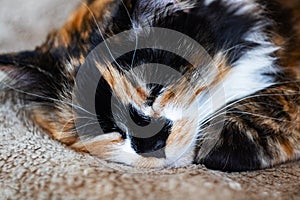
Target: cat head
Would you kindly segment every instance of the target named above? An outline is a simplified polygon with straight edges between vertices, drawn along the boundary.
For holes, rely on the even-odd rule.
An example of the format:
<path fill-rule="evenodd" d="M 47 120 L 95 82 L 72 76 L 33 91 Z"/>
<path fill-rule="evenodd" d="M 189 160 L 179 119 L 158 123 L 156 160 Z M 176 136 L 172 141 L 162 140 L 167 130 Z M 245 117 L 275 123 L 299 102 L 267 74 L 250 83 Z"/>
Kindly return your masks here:
<path fill-rule="evenodd" d="M 171 0 L 157 1 L 131 1 L 95 0 L 82 4 L 70 17 L 66 24 L 60 29 L 50 34 L 46 42 L 34 51 L 0 56 L 0 69 L 5 75 L 3 90 L 17 92 L 29 107 L 25 110 L 30 118 L 54 138 L 77 150 L 89 152 L 94 155 L 108 160 L 141 167 L 152 167 L 177 166 L 188 164 L 194 161 L 196 147 L 205 147 L 202 151 L 204 156 L 214 147 L 214 139 L 218 137 L 222 124 L 205 129 L 206 122 L 212 124 L 213 120 L 222 121 L 218 117 L 224 115 L 222 107 L 235 100 L 270 86 L 273 82 L 272 74 L 277 72 L 272 55 L 277 49 L 267 32 L 271 23 L 263 14 L 263 7 L 252 1 L 175 1 Z"/>

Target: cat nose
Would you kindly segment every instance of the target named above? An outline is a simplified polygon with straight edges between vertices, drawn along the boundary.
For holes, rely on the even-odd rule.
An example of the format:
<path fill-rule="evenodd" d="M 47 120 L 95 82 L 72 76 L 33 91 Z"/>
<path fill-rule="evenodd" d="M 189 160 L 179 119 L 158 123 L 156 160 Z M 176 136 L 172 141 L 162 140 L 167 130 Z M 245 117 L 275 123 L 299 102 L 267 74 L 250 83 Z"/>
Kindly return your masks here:
<path fill-rule="evenodd" d="M 141 111 L 136 108 L 132 105 L 129 105 L 128 109 L 130 114 L 126 117 L 132 120 L 124 120 L 125 125 L 131 141 L 131 144 L 135 152 L 145 157 L 152 157 L 163 158 L 165 157 L 164 148 L 166 145 L 166 141 L 170 133 L 172 125 L 170 120 L 163 118 L 153 118 L 146 115 Z"/>
<path fill-rule="evenodd" d="M 167 139 L 170 134 L 171 129 L 172 125 L 170 121 L 165 121 L 165 123 L 163 127 L 158 132 L 153 135 L 153 133 L 150 134 L 154 136 L 146 137 L 144 137 L 145 132 L 141 134 L 144 136 L 139 138 L 139 133 L 135 133 L 131 132 L 130 134 L 130 138 L 132 146 L 135 151 L 142 156 L 147 157 L 165 158 L 165 151 L 164 151 L 166 144 Z"/>

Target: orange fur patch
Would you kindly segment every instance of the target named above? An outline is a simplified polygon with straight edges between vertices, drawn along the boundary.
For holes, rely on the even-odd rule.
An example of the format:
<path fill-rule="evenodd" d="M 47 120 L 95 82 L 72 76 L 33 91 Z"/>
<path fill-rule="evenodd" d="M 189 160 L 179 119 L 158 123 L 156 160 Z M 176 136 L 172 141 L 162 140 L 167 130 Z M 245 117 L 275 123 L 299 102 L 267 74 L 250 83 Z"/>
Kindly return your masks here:
<path fill-rule="evenodd" d="M 123 102 L 121 103 L 127 104 L 131 103 L 136 105 L 141 108 L 146 101 L 149 94 L 146 90 L 141 87 L 143 86 L 134 87 L 131 81 L 125 75 L 120 73 L 118 70 L 111 66 L 105 67 L 107 66 L 101 66 L 100 64 L 96 63 L 96 65 L 103 77 L 107 82 L 110 86 L 114 94 L 119 97 L 119 99 Z"/>
<path fill-rule="evenodd" d="M 288 160 L 291 160 L 294 156 L 295 154 L 294 149 L 290 142 L 287 140 L 283 140 L 285 141 L 281 141 L 280 144 L 287 157 Z"/>
<path fill-rule="evenodd" d="M 71 146 L 74 149 L 80 151 L 87 152 L 93 155 L 104 159 L 108 159 L 109 157 L 109 153 L 113 151 L 114 150 L 113 145 L 122 143 L 124 141 L 119 133 L 108 133 L 110 134 L 106 134 L 96 137 L 98 138 L 85 139 L 83 138 Z"/>
<path fill-rule="evenodd" d="M 64 112 L 60 112 L 57 110 L 50 110 L 43 108 L 37 108 L 39 109 L 35 109 L 30 112 L 30 118 L 44 130 L 51 135 L 52 138 L 68 145 L 72 144 L 78 140 L 78 137 L 75 131 L 73 130 L 75 125 L 74 124 L 74 116 L 70 113 L 72 112 L 67 112 L 67 108 Z M 51 113 L 51 115 L 48 114 Z"/>

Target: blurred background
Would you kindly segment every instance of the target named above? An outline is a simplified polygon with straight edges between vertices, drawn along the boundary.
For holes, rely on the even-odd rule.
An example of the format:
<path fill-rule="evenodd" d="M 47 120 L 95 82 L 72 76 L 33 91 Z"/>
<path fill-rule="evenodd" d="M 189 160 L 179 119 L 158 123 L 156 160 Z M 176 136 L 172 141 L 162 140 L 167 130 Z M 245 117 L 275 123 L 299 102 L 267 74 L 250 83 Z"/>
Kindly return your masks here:
<path fill-rule="evenodd" d="M 70 13 L 80 4 L 80 0 L 7 0 L 0 0 L 0 53 L 10 52 L 23 50 L 34 49 L 34 47 L 41 44 L 46 38 L 48 32 L 63 25 Z"/>

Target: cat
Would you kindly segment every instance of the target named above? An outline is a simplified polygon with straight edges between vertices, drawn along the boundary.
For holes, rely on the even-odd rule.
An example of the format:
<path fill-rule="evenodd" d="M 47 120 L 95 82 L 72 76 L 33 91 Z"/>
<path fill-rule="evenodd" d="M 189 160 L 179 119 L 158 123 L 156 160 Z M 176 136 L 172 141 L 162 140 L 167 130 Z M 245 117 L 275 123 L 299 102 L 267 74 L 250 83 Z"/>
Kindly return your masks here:
<path fill-rule="evenodd" d="M 202 164 L 211 169 L 231 172 L 263 169 L 286 162 L 296 160 L 300 157 L 300 52 L 300 3 L 296 0 L 247 0 L 241 1 L 233 0 L 88 0 L 80 5 L 70 16 L 65 25 L 49 34 L 45 43 L 33 50 L 0 55 L 0 72 L 4 75 L 1 81 L 1 92 L 21 100 L 26 116 L 54 139 L 79 152 L 85 152 L 106 160 L 142 168 L 178 167 L 193 164 Z M 183 55 L 190 55 L 191 61 L 159 48 L 134 49 L 118 57 L 114 57 L 113 53 L 107 56 L 100 54 L 90 56 L 97 46 L 115 36 L 128 31 L 128 37 L 123 39 L 134 43 L 139 38 L 150 38 L 152 28 L 164 29 L 167 33 L 156 36 L 157 41 L 167 40 L 174 31 L 200 44 L 211 59 L 208 66 L 203 66 L 204 54 L 193 49 L 190 45 L 185 46 Z M 133 70 L 148 63 L 156 63 L 158 71 L 163 68 L 160 64 L 167 66 L 181 76 L 174 81 L 170 74 L 165 73 L 165 84 L 146 82 L 142 75 Z M 161 128 L 148 137 L 142 137 L 143 131 L 150 123 L 157 123 Z M 97 84 L 94 96 L 88 97 L 84 90 L 88 87 L 87 83 Z M 94 102 L 90 110 L 82 105 L 88 101 Z M 142 131 L 136 131 L 128 121 L 132 120 Z M 93 72 L 87 76 L 80 72 L 90 68 Z M 84 91 L 74 96 L 74 87 Z M 122 48 L 121 40 L 116 40 L 116 48 Z M 97 125 L 104 133 L 98 132 L 91 125 Z M 76 81 L 80 73 L 83 74 L 81 82 Z M 200 76 L 208 78 L 204 84 Z M 154 77 L 160 75 L 153 70 Z M 161 42 L 154 42 L 158 48 Z M 218 99 L 222 103 L 213 103 Z M 216 106 L 209 106 L 208 101 Z M 215 76 L 207 76 L 212 72 Z M 95 108 L 95 114 L 90 112 Z"/>

